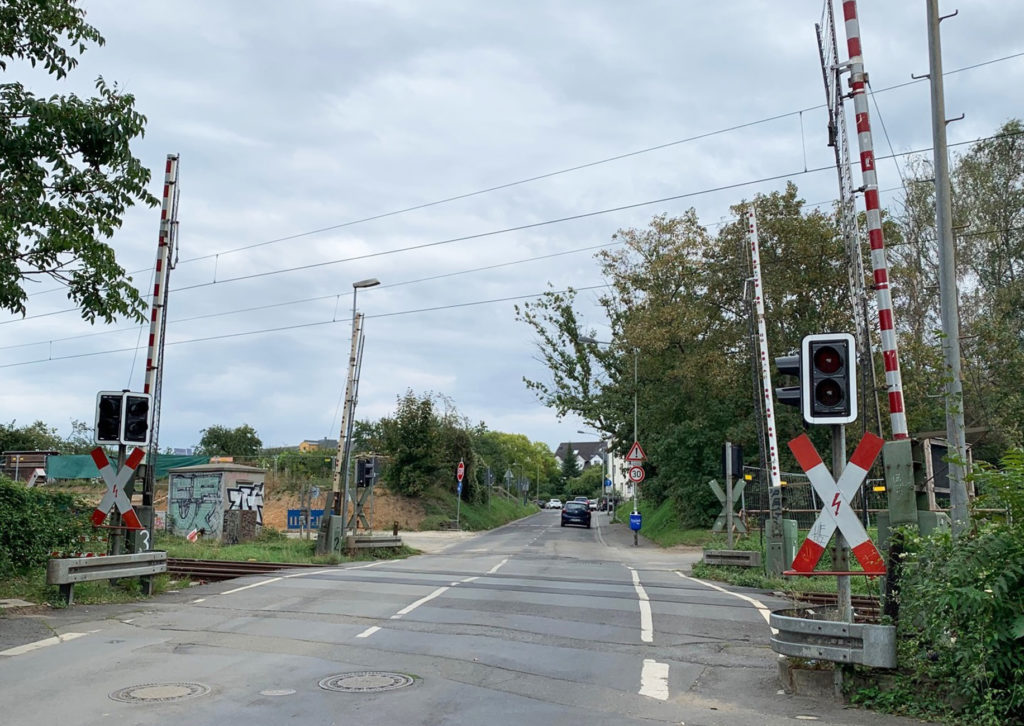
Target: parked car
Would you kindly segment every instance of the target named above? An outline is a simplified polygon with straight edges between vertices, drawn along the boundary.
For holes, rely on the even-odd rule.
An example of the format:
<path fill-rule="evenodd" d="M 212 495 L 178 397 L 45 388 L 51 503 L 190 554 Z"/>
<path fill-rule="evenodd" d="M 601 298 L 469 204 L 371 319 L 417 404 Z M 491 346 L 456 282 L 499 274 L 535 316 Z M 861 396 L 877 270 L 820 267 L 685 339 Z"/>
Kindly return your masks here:
<path fill-rule="evenodd" d="M 582 526 L 591 527 L 591 513 L 586 502 L 576 501 L 566 502 L 561 512 L 561 526 L 564 527 L 568 524 L 573 524 Z"/>
<path fill-rule="evenodd" d="M 598 503 L 596 499 L 590 499 L 588 503 L 588 509 L 591 511 L 597 511 L 598 507 Z"/>
<path fill-rule="evenodd" d="M 554 498 L 548 501 L 545 508 L 550 509 L 562 509 L 562 503 L 560 499 Z"/>

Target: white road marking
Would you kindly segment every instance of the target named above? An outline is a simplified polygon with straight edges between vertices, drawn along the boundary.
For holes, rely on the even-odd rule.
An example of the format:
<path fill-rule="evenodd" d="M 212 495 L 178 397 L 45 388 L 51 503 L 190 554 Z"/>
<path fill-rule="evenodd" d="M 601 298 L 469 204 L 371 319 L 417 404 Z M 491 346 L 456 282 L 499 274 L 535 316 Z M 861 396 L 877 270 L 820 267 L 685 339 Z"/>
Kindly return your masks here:
<path fill-rule="evenodd" d="M 399 611 L 395 615 L 391 615 L 391 619 L 397 619 L 410 612 L 429 601 L 441 595 L 452 587 L 450 586 L 444 586 L 439 588 L 438 588 L 433 592 Z"/>
<path fill-rule="evenodd" d="M 684 579 L 689 580 L 743 600 L 753 605 L 758 611 L 764 619 L 766 623 L 770 623 L 770 609 L 758 600 L 742 594 L 733 592 L 712 583 L 697 579 L 678 572 L 677 574 Z M 777 634 L 778 630 L 774 628 L 770 628 L 773 634 Z"/>
<path fill-rule="evenodd" d="M 361 633 L 356 636 L 358 638 L 366 638 L 372 635 L 382 629 L 378 626 L 371 626 Z"/>
<path fill-rule="evenodd" d="M 376 566 L 382 564 L 386 561 L 377 561 L 369 564 L 344 568 L 346 570 L 363 569 Z M 331 570 L 324 570 L 318 572 L 328 572 Z M 313 574 L 319 574 L 317 573 L 310 573 Z"/>
<path fill-rule="evenodd" d="M 472 576 L 470 577 L 464 578 L 464 579 L 455 584 L 472 582 L 477 580 L 481 578 L 478 576 Z"/>
<path fill-rule="evenodd" d="M 311 571 L 313 572 L 305 571 L 283 576 L 283 579 L 287 579 L 306 576 L 322 574 L 334 571 L 330 569 L 322 569 L 324 570 Z"/>
<path fill-rule="evenodd" d="M 192 602 L 192 604 L 196 604 L 204 602 L 207 598 L 199 598 L 194 600 L 190 602 Z"/>
<path fill-rule="evenodd" d="M 669 664 L 658 662 L 652 659 L 644 659 L 641 677 L 641 687 L 638 694 L 661 700 L 667 700 L 669 695 L 668 684 Z"/>
<path fill-rule="evenodd" d="M 639 604 L 641 616 L 641 638 L 643 642 L 653 642 L 653 624 L 652 613 L 648 596 L 645 590 L 640 583 L 638 572 L 634 569 L 630 567 L 633 583 L 639 599 Z"/>
<path fill-rule="evenodd" d="M 272 583 L 283 579 L 283 577 L 274 577 L 266 580 L 219 593 L 221 595 L 227 595 L 250 589 Z"/>
<path fill-rule="evenodd" d="M 10 648 L 0 652 L 0 656 L 16 656 L 46 647 L 73 640 L 98 631 L 94 630 L 89 633 L 82 633 L 70 632 L 23 645 Z"/>
<path fill-rule="evenodd" d="M 488 571 L 487 574 L 494 574 L 501 567 L 508 562 L 508 558 L 503 559 L 503 560 Z"/>

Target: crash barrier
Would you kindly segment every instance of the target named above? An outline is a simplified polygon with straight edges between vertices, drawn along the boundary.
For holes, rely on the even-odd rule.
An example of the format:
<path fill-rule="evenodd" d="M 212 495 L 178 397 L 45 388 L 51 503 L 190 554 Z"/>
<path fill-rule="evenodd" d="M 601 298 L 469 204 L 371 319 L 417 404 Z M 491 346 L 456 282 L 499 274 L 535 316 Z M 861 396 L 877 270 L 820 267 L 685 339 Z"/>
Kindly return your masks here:
<path fill-rule="evenodd" d="M 845 622 L 838 620 L 838 609 L 834 607 L 817 607 L 811 608 L 796 608 L 773 611 L 770 615 L 770 627 L 778 631 L 770 639 L 772 651 L 786 656 L 865 665 L 880 668 L 896 668 L 896 626 Z"/>
<path fill-rule="evenodd" d="M 734 550 L 704 550 L 703 555 L 703 563 L 709 565 L 727 565 L 749 567 L 761 567 L 761 551 Z"/>
<path fill-rule="evenodd" d="M 402 542 L 401 537 L 395 536 L 384 536 L 357 535 L 346 537 L 345 542 L 346 548 L 351 549 L 392 548 L 402 547 Z"/>
<path fill-rule="evenodd" d="M 50 559 L 47 566 L 47 584 L 60 586 L 60 597 L 68 605 L 72 604 L 74 583 L 87 581 L 139 577 L 144 595 L 151 595 L 153 591 L 152 575 L 167 572 L 167 553 L 163 551 L 148 551 L 138 553 L 117 555 Z"/>

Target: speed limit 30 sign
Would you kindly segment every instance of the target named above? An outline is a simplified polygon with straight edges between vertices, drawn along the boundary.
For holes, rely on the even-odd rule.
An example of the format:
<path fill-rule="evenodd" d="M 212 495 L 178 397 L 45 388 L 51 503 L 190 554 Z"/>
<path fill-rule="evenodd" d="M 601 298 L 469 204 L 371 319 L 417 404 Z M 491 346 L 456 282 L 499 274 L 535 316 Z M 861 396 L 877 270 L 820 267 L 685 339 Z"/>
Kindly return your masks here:
<path fill-rule="evenodd" d="M 639 484 L 645 479 L 645 469 L 641 466 L 631 466 L 628 471 L 628 477 L 631 482 Z"/>

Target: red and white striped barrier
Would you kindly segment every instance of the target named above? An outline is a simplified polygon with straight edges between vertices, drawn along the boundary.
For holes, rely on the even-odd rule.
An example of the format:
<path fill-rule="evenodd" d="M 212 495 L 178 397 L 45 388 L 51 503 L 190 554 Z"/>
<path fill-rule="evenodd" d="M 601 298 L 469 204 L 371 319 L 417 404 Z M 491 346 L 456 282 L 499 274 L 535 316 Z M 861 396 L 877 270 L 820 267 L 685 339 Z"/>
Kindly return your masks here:
<path fill-rule="evenodd" d="M 121 514 L 125 528 L 139 530 L 145 529 L 133 508 L 130 500 L 123 489 L 145 455 L 142 448 L 134 448 L 127 458 L 124 466 L 116 474 L 102 447 L 98 447 L 90 453 L 107 486 L 107 490 L 100 503 L 94 511 L 91 518 L 95 526 L 101 525 L 113 505 Z"/>
<path fill-rule="evenodd" d="M 794 570 L 805 573 L 813 571 L 837 527 L 846 538 L 852 551 L 866 573 L 883 575 L 886 571 L 883 559 L 851 507 L 850 503 L 882 448 L 884 440 L 869 431 L 864 435 L 837 482 L 831 475 L 808 436 L 804 434 L 789 442 L 789 447 L 824 505 L 792 564 Z"/>

